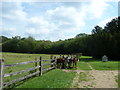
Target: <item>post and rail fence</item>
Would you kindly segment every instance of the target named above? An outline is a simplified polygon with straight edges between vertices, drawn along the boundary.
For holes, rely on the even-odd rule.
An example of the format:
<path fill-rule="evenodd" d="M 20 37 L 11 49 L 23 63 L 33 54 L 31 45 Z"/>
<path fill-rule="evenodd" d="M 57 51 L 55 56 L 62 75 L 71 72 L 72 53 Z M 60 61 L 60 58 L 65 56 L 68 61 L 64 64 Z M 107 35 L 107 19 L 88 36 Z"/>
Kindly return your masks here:
<path fill-rule="evenodd" d="M 50 63 L 46 64 L 42 64 L 43 61 L 47 61 L 45 62 L 50 61 L 53 59 L 49 60 L 42 60 L 42 59 L 41 55 L 39 60 L 36 59 L 38 58 L 35 58 L 35 61 L 31 61 L 18 63 L 14 64 L 6 65 L 4 65 L 4 59 L 0 59 L 0 90 L 1 90 L 5 87 L 13 84 L 14 83 L 21 81 L 25 79 L 33 76 L 37 74 L 39 74 L 39 76 L 42 76 L 42 72 L 50 70 L 56 68 L 56 59 L 55 62 Z M 31 63 L 35 63 L 35 67 L 29 69 L 16 72 L 5 74 L 4 73 L 4 68 L 9 67 L 17 66 L 26 64 L 30 64 Z M 21 74 L 25 72 L 33 71 L 34 69 L 35 71 L 35 72 L 31 74 L 27 75 L 17 79 L 15 79 L 11 81 L 4 83 L 4 77 L 8 77 L 16 75 Z M 52 67 L 45 69 L 41 68 L 44 66 L 48 66 L 46 65 L 52 65 Z M 39 65 L 37 65 L 37 62 L 39 62 Z M 39 69 L 39 71 L 36 70 Z"/>

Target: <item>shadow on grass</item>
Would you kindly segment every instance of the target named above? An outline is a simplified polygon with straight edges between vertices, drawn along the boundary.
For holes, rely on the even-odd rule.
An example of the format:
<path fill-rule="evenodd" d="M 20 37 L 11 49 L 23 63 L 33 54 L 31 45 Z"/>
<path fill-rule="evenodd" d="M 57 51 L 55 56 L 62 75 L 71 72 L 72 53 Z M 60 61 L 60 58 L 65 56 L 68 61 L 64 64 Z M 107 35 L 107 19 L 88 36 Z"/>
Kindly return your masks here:
<path fill-rule="evenodd" d="M 88 58 L 80 58 L 79 62 L 80 61 L 86 62 L 90 62 L 93 61 L 91 62 L 96 61 L 102 61 L 100 59 Z"/>
<path fill-rule="evenodd" d="M 102 59 L 89 58 L 80 58 L 80 60 L 78 61 L 88 62 L 101 61 L 102 63 Z M 120 61 L 120 60 L 112 59 L 108 59 L 108 61 Z"/>

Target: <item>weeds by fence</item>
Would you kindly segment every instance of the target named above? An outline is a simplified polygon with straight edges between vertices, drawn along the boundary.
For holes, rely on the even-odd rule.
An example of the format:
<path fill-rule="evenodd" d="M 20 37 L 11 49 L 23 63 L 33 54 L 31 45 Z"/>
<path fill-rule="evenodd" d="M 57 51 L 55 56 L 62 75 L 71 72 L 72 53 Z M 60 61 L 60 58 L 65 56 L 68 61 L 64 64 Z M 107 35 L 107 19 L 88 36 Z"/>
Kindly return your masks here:
<path fill-rule="evenodd" d="M 46 64 L 42 64 L 42 62 L 47 61 L 45 62 L 49 61 L 49 62 L 52 60 L 42 60 L 42 59 L 41 55 L 39 60 L 35 59 L 35 61 L 24 62 L 13 64 L 8 65 L 4 65 L 4 60 L 2 59 L 0 59 L 0 90 L 1 90 L 5 87 L 13 84 L 14 83 L 21 81 L 25 79 L 33 76 L 39 74 L 39 76 L 42 76 L 42 72 L 50 70 L 55 68 L 56 66 L 56 59 L 55 62 L 50 63 Z M 24 70 L 16 72 L 4 74 L 3 71 L 4 73 L 4 68 L 8 67 L 12 67 L 26 64 L 30 64 L 28 63 L 35 63 L 35 67 L 27 69 L 28 70 Z M 4 83 L 3 79 L 4 80 L 3 78 L 6 77 L 8 77 L 16 75 L 21 74 L 25 72 L 29 72 L 30 71 L 35 71 L 33 72 L 28 75 L 18 78 L 8 82 Z M 44 66 L 48 66 L 46 65 L 52 65 L 52 67 L 50 67 L 46 69 L 41 68 Z"/>

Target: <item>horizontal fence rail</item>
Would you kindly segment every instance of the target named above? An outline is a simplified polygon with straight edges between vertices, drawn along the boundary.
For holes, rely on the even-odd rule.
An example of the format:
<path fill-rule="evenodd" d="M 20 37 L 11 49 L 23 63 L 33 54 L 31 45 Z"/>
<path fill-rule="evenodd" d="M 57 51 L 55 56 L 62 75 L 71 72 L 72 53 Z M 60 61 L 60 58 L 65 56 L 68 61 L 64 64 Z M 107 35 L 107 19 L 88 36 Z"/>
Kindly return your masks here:
<path fill-rule="evenodd" d="M 41 70 L 43 71 L 47 71 L 52 69 L 56 67 L 52 67 L 47 69 Z"/>
<path fill-rule="evenodd" d="M 32 63 L 39 62 L 40 60 L 36 61 L 32 61 L 19 63 L 7 65 L 4 65 L 4 67 L 9 67 L 21 65 Z"/>
<path fill-rule="evenodd" d="M 24 73 L 25 72 L 32 71 L 41 67 L 41 66 L 39 66 L 25 70 L 20 71 L 18 72 L 6 74 L 4 74 L 4 77 L 12 76 Z M 54 63 L 50 63 L 52 64 L 43 64 L 42 66 L 52 65 L 56 64 Z"/>
<path fill-rule="evenodd" d="M 55 62 L 50 62 L 54 60 L 42 60 L 42 57 L 40 57 L 40 60 L 31 61 L 18 63 L 14 64 L 4 65 L 4 60 L 2 59 L 0 59 L 0 73 L 1 71 L 0 78 L 1 76 L 0 82 L 3 84 L 0 84 L 0 88 L 1 90 L 5 87 L 13 84 L 14 83 L 21 81 L 25 79 L 33 76 L 37 74 L 39 74 L 39 76 L 42 76 L 42 72 L 50 70 L 56 68 L 56 60 L 53 61 Z M 3 68 L 17 66 L 21 65 L 30 64 L 31 63 L 35 63 L 35 67 L 27 69 L 28 70 L 23 70 L 16 72 L 9 73 L 5 74 L 3 74 Z M 6 77 L 14 76 L 20 74 L 27 72 L 29 72 L 30 71 L 35 71 L 31 74 L 27 75 L 20 78 L 15 79 L 5 83 L 3 82 L 3 78 Z M 48 66 L 46 65 L 51 65 L 51 67 L 46 69 L 44 69 L 42 70 L 43 65 L 44 66 Z M 48 62 L 50 63 L 47 64 L 42 64 L 43 61 Z M 39 70 L 39 71 L 36 70 L 40 69 Z M 38 62 L 40 63 L 37 63 Z"/>
<path fill-rule="evenodd" d="M 41 66 L 36 66 L 38 67 L 27 69 L 29 70 L 23 70 L 18 72 L 6 74 L 4 74 L 4 77 L 12 76 L 24 73 L 25 72 L 31 71 L 39 68 Z"/>
<path fill-rule="evenodd" d="M 32 61 L 19 63 L 14 64 L 4 65 L 4 67 L 9 67 L 21 65 L 32 63 L 38 62 L 41 60 L 38 60 L 36 61 Z M 42 60 L 40 61 L 49 61 L 50 62 L 52 60 Z"/>

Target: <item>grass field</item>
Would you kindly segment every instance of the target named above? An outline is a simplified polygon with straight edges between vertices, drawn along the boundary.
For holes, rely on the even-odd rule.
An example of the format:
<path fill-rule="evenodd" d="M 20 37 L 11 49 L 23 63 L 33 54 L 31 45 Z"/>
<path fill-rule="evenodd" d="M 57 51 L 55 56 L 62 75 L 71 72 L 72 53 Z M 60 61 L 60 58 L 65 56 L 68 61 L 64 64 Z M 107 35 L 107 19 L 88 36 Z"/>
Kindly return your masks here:
<path fill-rule="evenodd" d="M 37 77 L 33 79 L 32 79 L 33 84 L 35 84 L 34 82 L 42 83 L 35 86 L 33 87 L 45 87 L 50 88 L 48 87 L 58 88 L 56 87 L 60 88 L 64 88 L 69 87 L 72 80 L 74 76 L 74 73 L 67 73 L 60 70 L 55 70 L 51 71 L 45 74 L 41 77 Z M 77 68 L 80 70 L 91 70 L 87 63 L 93 67 L 93 69 L 98 70 L 118 70 L 118 63 L 120 62 L 116 61 L 111 61 L 105 62 L 101 62 L 101 60 L 94 59 L 90 56 L 81 56 L 80 60 L 77 65 Z M 42 57 L 42 59 L 45 60 L 50 60 L 50 55 L 48 54 L 32 54 L 16 53 L 2 53 L 2 57 L 0 52 L 0 56 L 5 60 L 5 65 L 8 64 L 13 64 L 22 62 L 33 61 L 34 61 L 36 57 L 38 60 L 41 55 Z M 19 71 L 28 69 L 36 66 L 35 65 L 34 63 L 30 64 L 17 66 L 6 68 L 4 68 L 4 73 L 10 73 Z M 27 72 L 25 73 L 9 77 L 4 78 L 4 82 L 7 82 L 12 80 L 15 79 L 22 77 L 29 74 L 31 72 Z M 25 82 L 25 84 L 24 85 L 19 87 L 20 88 L 25 88 L 23 87 L 27 88 L 32 85 L 30 82 Z M 43 64 L 46 63 L 51 63 L 49 62 L 43 62 Z M 119 80 L 115 80 L 118 82 L 119 82 Z M 67 82 L 67 80 L 69 80 L 68 81 L 70 82 Z M 57 56 L 59 55 L 54 55 Z M 48 67 L 43 67 L 46 68 Z M 77 69 L 72 69 L 75 70 Z M 57 80 L 58 77 L 58 82 Z M 82 76 L 84 76 L 83 74 Z M 68 78 L 68 79 L 67 79 L 67 76 Z M 44 83 L 45 85 L 43 85 Z M 46 81 L 46 84 L 45 83 Z M 53 83 L 55 84 L 52 84 Z"/>
<path fill-rule="evenodd" d="M 90 64 L 93 68 L 93 69 L 98 70 L 118 70 L 119 68 L 118 67 L 118 63 L 120 63 L 116 61 L 112 61 L 106 62 L 97 61 L 95 62 L 89 62 Z"/>
<path fill-rule="evenodd" d="M 78 62 L 77 66 L 79 70 L 91 70 L 87 63 L 85 62 Z"/>
<path fill-rule="evenodd" d="M 93 69 L 98 70 L 120 70 L 120 68 L 118 68 L 118 67 L 120 63 L 120 61 L 112 61 L 112 60 L 107 62 L 103 62 L 99 59 L 93 59 L 92 57 L 88 56 L 81 56 L 80 61 L 78 63 L 78 68 L 84 70 L 91 70 L 89 66 L 86 64 L 89 63 L 92 67 Z"/>
<path fill-rule="evenodd" d="M 33 79 L 29 81 L 24 83 L 23 85 L 16 87 L 19 88 L 69 88 L 72 82 L 75 75 L 75 72 L 65 72 L 61 70 L 57 69 L 53 70 L 47 73 L 40 77 L 33 78 Z"/>

